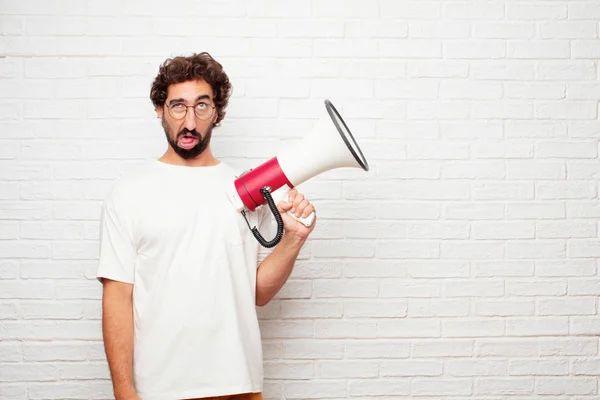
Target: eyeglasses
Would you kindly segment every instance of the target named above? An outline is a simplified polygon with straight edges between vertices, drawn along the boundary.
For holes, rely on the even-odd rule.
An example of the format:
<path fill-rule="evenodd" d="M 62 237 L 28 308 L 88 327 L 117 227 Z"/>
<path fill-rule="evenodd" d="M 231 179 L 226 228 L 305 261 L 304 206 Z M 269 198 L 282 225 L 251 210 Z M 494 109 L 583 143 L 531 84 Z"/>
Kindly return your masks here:
<path fill-rule="evenodd" d="M 185 118 L 188 108 L 193 108 L 196 118 L 203 120 L 207 120 L 211 118 L 213 114 L 216 107 L 204 102 L 200 102 L 193 106 L 189 106 L 183 103 L 180 102 L 167 105 L 168 110 L 171 117 L 177 120 Z"/>

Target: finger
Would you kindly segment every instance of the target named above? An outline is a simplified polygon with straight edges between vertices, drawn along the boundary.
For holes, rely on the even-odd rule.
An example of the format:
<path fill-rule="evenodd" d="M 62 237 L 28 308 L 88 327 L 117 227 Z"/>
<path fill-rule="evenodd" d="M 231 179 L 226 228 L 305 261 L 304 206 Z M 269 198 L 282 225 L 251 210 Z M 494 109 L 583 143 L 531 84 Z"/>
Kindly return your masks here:
<path fill-rule="evenodd" d="M 303 195 L 301 193 L 297 193 L 292 203 L 293 204 L 292 211 L 294 214 L 298 208 L 298 207 L 303 200 L 305 199 Z"/>
<path fill-rule="evenodd" d="M 304 210 L 301 217 L 304 218 L 306 218 L 313 212 L 317 213 L 313 205 L 311 204 L 309 204 Z"/>
<path fill-rule="evenodd" d="M 284 200 L 281 200 L 277 205 L 281 212 L 282 211 L 286 212 L 291 210 L 293 206 L 293 204 Z"/>
<path fill-rule="evenodd" d="M 295 213 L 294 213 L 296 217 L 300 217 L 304 213 L 304 209 L 310 204 L 307 199 L 303 199 L 295 208 Z"/>
<path fill-rule="evenodd" d="M 294 201 L 294 199 L 298 192 L 297 189 L 293 188 L 295 189 L 290 189 L 287 194 L 288 202 L 290 202 L 290 203 Z"/>

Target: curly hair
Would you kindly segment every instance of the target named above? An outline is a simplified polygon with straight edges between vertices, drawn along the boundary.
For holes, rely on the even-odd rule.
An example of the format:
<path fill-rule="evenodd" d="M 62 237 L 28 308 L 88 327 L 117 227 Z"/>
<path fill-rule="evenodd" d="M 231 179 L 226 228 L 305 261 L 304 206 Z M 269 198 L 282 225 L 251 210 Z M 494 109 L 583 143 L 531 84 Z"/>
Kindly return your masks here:
<path fill-rule="evenodd" d="M 161 107 L 165 104 L 169 85 L 193 80 L 203 79 L 210 85 L 214 93 L 214 100 L 217 111 L 216 125 L 225 117 L 225 109 L 227 105 L 231 94 L 232 86 L 221 64 L 214 60 L 212 56 L 206 52 L 198 53 L 187 57 L 180 56 L 168 59 L 160 66 L 158 74 L 152 84 L 150 94 L 150 99 L 156 108 Z"/>

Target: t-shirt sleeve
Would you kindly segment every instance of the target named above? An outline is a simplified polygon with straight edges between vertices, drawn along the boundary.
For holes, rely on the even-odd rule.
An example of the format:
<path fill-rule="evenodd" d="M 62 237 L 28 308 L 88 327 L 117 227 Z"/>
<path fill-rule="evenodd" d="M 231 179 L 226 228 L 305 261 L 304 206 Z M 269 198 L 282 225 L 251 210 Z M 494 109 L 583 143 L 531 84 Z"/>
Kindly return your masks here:
<path fill-rule="evenodd" d="M 113 280 L 129 283 L 134 283 L 134 271 L 137 253 L 135 247 L 130 223 L 128 222 L 130 217 L 127 213 L 127 210 L 120 204 L 117 192 L 114 187 L 102 205 L 100 221 L 100 246 L 99 263 L 97 273 L 97 279 L 106 278 Z"/>

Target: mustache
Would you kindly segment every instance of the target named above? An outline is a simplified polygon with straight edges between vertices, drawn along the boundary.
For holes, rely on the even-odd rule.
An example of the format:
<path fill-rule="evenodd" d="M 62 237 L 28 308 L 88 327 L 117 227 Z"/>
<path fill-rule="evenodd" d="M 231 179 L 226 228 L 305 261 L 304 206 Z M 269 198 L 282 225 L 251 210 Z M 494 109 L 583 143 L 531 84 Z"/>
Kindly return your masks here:
<path fill-rule="evenodd" d="M 200 139 L 201 137 L 201 136 L 196 129 L 190 130 L 186 128 L 185 128 L 179 132 L 177 136 L 177 138 L 189 134 Z"/>

